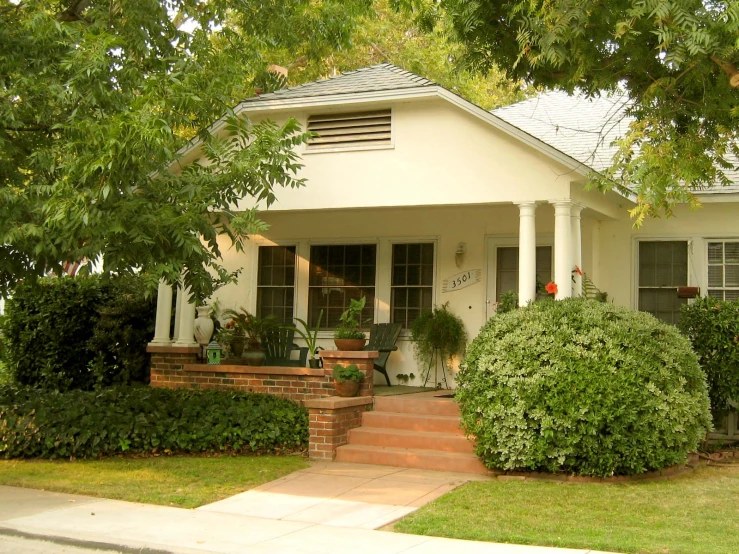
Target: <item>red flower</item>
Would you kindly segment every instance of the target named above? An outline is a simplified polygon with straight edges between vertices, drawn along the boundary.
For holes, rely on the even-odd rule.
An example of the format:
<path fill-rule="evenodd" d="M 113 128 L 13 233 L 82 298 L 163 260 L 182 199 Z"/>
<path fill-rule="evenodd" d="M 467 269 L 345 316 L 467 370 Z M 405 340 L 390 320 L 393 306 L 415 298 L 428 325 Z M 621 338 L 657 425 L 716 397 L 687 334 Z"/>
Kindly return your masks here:
<path fill-rule="evenodd" d="M 550 294 L 555 294 L 558 292 L 558 288 L 555 282 L 549 282 L 545 287 L 546 292 Z"/>
<path fill-rule="evenodd" d="M 583 271 L 577 266 L 575 266 L 575 271 L 578 275 L 582 276 L 583 275 Z"/>

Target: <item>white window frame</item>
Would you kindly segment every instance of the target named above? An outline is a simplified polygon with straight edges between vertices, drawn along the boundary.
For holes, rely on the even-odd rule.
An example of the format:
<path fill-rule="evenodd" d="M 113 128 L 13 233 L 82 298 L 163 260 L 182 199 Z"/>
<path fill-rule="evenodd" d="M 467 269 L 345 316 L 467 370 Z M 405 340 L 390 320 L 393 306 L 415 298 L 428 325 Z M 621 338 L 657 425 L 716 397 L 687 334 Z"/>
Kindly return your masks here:
<path fill-rule="evenodd" d="M 387 302 L 388 306 L 388 322 L 392 322 L 392 313 L 393 309 L 392 300 L 392 289 L 394 288 L 392 284 L 393 260 L 393 250 L 395 245 L 424 244 L 430 244 L 433 246 L 432 279 L 431 291 L 432 301 L 432 307 L 438 304 L 437 292 L 438 258 L 438 241 L 435 239 L 420 239 L 409 238 L 405 239 L 393 239 L 389 241 L 389 250 L 388 257 L 389 261 L 388 268 L 389 273 L 387 282 L 388 286 Z M 410 337 L 410 329 L 404 327 L 401 331 L 401 335 L 405 337 Z M 406 287 L 397 287 L 400 288 L 408 288 Z"/>
<path fill-rule="evenodd" d="M 312 262 L 310 255 L 311 246 L 343 246 L 366 245 L 375 245 L 376 250 L 375 265 L 375 278 L 374 319 L 373 323 L 378 322 L 378 310 L 380 306 L 379 291 L 381 248 L 380 241 L 376 239 L 345 239 L 331 239 L 303 241 L 304 246 L 306 270 L 305 274 L 304 293 L 305 309 L 301 311 L 305 316 L 305 320 L 309 322 L 310 272 L 310 266 Z M 333 329 L 324 329 L 319 331 L 318 338 L 329 338 L 333 337 Z M 299 251 L 302 251 L 299 246 Z"/>

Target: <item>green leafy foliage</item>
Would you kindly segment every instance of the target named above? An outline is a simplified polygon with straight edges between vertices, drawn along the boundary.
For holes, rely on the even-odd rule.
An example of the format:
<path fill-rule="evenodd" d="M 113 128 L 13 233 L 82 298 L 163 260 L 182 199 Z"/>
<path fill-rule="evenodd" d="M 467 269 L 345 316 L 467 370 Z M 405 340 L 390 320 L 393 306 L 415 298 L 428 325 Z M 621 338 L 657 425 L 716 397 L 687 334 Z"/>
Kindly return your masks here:
<path fill-rule="evenodd" d="M 351 299 L 349 308 L 341 314 L 339 324 L 334 331 L 334 338 L 339 339 L 366 339 L 365 333 L 360 330 L 361 320 L 361 315 L 366 303 L 366 297 L 364 296 L 359 299 Z"/>
<path fill-rule="evenodd" d="M 149 378 L 149 357 L 146 353 L 146 345 L 153 333 L 156 310 L 154 299 L 145 297 L 145 287 L 141 280 L 133 277 L 109 280 L 98 277 L 46 279 L 18 286 L 6 304 L 6 314 L 2 323 L 5 362 L 16 383 L 53 390 L 86 389 L 114 384 L 147 383 Z"/>
<path fill-rule="evenodd" d="M 696 353 L 700 364 L 707 377 L 712 408 L 716 410 L 728 409 L 728 400 L 739 400 L 739 301 L 724 301 L 706 297 L 697 299 L 692 303 L 682 307 L 679 328 L 689 338 Z"/>
<path fill-rule="evenodd" d="M 463 56 L 464 47 L 453 39 L 450 20 L 443 18 L 438 28 L 429 29 L 418 23 L 413 14 L 403 10 L 395 10 L 390 6 L 396 2 L 385 0 L 374 0 L 371 11 L 358 17 L 348 47 L 334 50 L 328 55 L 316 60 L 309 60 L 297 53 L 283 49 L 275 49 L 267 55 L 277 63 L 289 69 L 288 84 L 300 84 L 355 69 L 388 62 L 427 78 L 456 93 L 486 109 L 491 109 L 510 104 L 533 95 L 535 90 L 521 87 L 519 83 L 507 78 L 505 71 L 494 67 L 484 75 L 458 67 L 456 62 Z"/>
<path fill-rule="evenodd" d="M 237 277 L 222 266 L 218 235 L 225 235 L 240 249 L 246 234 L 265 229 L 255 210 L 232 211 L 238 201 L 251 196 L 269 206 L 279 188 L 303 186 L 296 173 L 300 165 L 292 148 L 307 138 L 294 119 L 280 125 L 267 121 L 255 124 L 233 116 L 232 106 L 254 94 L 256 86 L 280 85 L 264 78 L 269 62 L 262 54 L 277 47 L 311 60 L 320 59 L 349 42 L 357 15 L 367 12 L 369 0 L 269 0 L 232 2 L 228 0 L 121 0 L 29 0 L 0 3 L 0 226 L 0 295 L 20 280 L 40 276 L 52 269 L 60 273 L 64 262 L 83 262 L 83 273 L 97 260 L 105 273 L 140 273 L 153 291 L 162 276 L 172 284 L 183 276 L 198 301 L 209 296 L 219 284 Z M 197 135 L 201 162 L 181 167 L 179 149 Z M 225 114 L 229 117 L 217 131 L 207 127 Z"/>
<path fill-rule="evenodd" d="M 336 381 L 340 383 L 345 381 L 349 381 L 361 382 L 365 376 L 363 374 L 354 363 L 345 367 L 339 364 L 333 367 L 333 376 Z"/>
<path fill-rule="evenodd" d="M 509 77 L 540 87 L 579 90 L 591 95 L 623 88 L 634 105 L 627 111 L 637 119 L 618 145 L 619 149 L 610 169 L 602 175 L 594 175 L 594 182 L 603 189 L 621 185 L 635 188 L 639 203 L 631 212 L 639 224 L 647 217 L 668 212 L 678 202 L 698 203 L 691 192 L 731 182 L 724 171 L 736 165 L 738 155 L 739 67 L 739 4 L 734 0 L 703 2 L 691 0 L 573 0 L 485 2 L 474 0 L 397 0 L 398 4 L 411 5 L 428 21 L 451 19 L 455 35 L 466 47 L 465 66 L 484 71 L 497 66 L 509 72 Z"/>
<path fill-rule="evenodd" d="M 306 445 L 308 436 L 307 411 L 291 401 L 270 395 L 214 390 L 160 389 L 145 387 L 115 387 L 96 392 L 72 391 L 62 393 L 0 386 L 0 456 L 7 458 L 87 458 L 137 453 L 260 452 L 297 449 Z"/>
<path fill-rule="evenodd" d="M 436 351 L 445 359 L 449 359 L 453 357 L 464 353 L 467 343 L 467 335 L 462 320 L 449 310 L 448 302 L 440 307 L 436 307 L 431 311 L 424 312 L 412 322 L 411 330 L 414 343 L 414 354 L 419 365 L 426 370 L 432 361 Z"/>
<path fill-rule="evenodd" d="M 591 476 L 630 475 L 663 468 L 686 460 L 687 453 L 695 450 L 711 425 L 706 380 L 688 340 L 673 327 L 662 323 L 649 314 L 591 300 L 573 299 L 536 303 L 490 319 L 469 347 L 457 379 L 456 397 L 460 404 L 464 429 L 477 440 L 476 452 L 488 468 L 561 472 Z"/>

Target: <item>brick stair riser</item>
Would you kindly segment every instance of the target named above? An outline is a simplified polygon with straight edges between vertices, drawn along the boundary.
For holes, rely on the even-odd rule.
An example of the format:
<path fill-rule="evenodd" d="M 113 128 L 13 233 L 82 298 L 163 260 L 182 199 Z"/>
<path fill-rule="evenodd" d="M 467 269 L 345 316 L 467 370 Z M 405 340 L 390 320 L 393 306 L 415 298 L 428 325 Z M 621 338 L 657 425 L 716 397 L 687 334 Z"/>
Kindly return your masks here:
<path fill-rule="evenodd" d="M 453 401 L 449 400 L 411 400 L 405 399 L 401 396 L 396 397 L 375 397 L 375 411 L 380 411 L 402 413 L 408 413 L 418 415 L 460 416 L 459 406 Z"/>
<path fill-rule="evenodd" d="M 474 446 L 468 439 L 461 435 L 448 433 L 438 433 L 433 436 L 409 433 L 398 433 L 391 430 L 382 430 L 374 428 L 361 427 L 350 430 L 348 440 L 349 444 L 372 446 L 402 448 L 470 454 L 474 454 Z"/>
<path fill-rule="evenodd" d="M 409 414 L 375 411 L 363 413 L 362 425 L 369 427 L 409 430 L 413 431 L 449 433 L 463 435 L 463 431 L 459 428 L 460 419 L 448 416 L 439 417 L 431 416 L 416 416 Z"/>
<path fill-rule="evenodd" d="M 381 449 L 367 450 L 346 445 L 341 447 L 337 450 L 337 461 L 346 462 L 372 464 L 398 467 L 483 474 L 487 474 L 489 472 L 475 456 L 459 454 L 454 455 L 429 452 L 424 453 L 387 451 Z"/>

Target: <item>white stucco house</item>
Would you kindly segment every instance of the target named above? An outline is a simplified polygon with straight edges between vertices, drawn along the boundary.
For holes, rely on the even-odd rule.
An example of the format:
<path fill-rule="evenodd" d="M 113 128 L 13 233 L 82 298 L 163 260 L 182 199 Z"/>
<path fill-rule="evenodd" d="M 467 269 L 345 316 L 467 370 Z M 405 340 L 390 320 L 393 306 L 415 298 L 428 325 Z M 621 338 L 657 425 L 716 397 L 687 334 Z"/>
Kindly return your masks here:
<path fill-rule="evenodd" d="M 287 322 L 297 317 L 314 321 L 320 309 L 329 315 L 324 345 L 331 346 L 331 330 L 352 297 L 367 296 L 366 316 L 377 322 L 401 322 L 406 327 L 420 311 L 448 302 L 451 310 L 462 318 L 471 338 L 494 312 L 502 292 L 517 290 L 521 304 L 535 298 L 537 280 L 558 284 L 558 298 L 581 294 L 581 282 L 571 280 L 574 266 L 580 267 L 614 303 L 651 312 L 665 321 L 674 322 L 685 299 L 677 296 L 678 286 L 698 286 L 702 293 L 726 299 L 739 297 L 739 173 L 732 174 L 736 185 L 701 193 L 702 209 L 676 208 L 674 218 L 650 220 L 635 230 L 627 212 L 634 202 L 625 195 L 584 190 L 590 172 L 610 163 L 610 141 L 625 129 L 621 98 L 585 99 L 552 92 L 490 113 L 434 83 L 387 63 L 252 98 L 240 104 L 235 111 L 256 121 L 267 118 L 280 122 L 292 116 L 320 136 L 300 148 L 307 187 L 277 191 L 278 201 L 260 215 L 271 227 L 261 236 L 255 236 L 244 254 L 226 247 L 225 264 L 229 269 L 244 269 L 239 283 L 222 288 L 216 295 L 223 307 L 242 307 L 261 315 L 272 313 Z M 168 324 L 159 328 L 153 343 L 191 345 L 194 308 L 180 299 L 175 336 L 170 338 Z M 391 375 L 414 372 L 420 381 L 407 332 L 387 365 Z M 193 143 L 184 156 L 185 164 L 199 157 L 198 145 Z M 161 312 L 173 294 L 164 286 L 160 290 Z M 249 197 L 241 207 L 252 207 Z"/>

